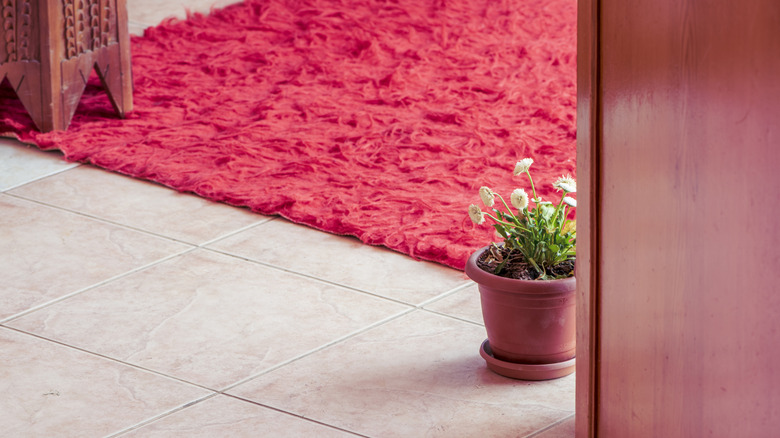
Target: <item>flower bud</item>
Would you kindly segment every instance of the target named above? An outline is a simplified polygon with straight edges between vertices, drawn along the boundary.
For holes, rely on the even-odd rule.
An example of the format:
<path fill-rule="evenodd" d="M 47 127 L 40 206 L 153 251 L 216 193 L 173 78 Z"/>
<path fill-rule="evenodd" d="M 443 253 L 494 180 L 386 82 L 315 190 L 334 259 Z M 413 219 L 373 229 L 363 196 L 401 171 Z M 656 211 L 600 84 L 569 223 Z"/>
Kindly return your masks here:
<path fill-rule="evenodd" d="M 515 189 L 510 196 L 510 200 L 512 205 L 519 210 L 522 210 L 528 206 L 529 201 L 528 194 L 522 189 Z"/>
<path fill-rule="evenodd" d="M 477 205 L 471 204 L 468 209 L 468 213 L 471 219 L 475 224 L 480 225 L 485 221 L 484 215 L 480 208 Z"/>
<path fill-rule="evenodd" d="M 533 159 L 529 158 L 525 158 L 517 162 L 513 174 L 516 176 L 522 174 L 520 173 L 528 172 L 529 169 L 531 164 L 533 163 Z"/>
<path fill-rule="evenodd" d="M 567 193 L 576 193 L 576 181 L 569 175 L 561 176 L 553 185 L 556 189 L 561 190 Z"/>
<path fill-rule="evenodd" d="M 479 195 L 483 203 L 488 207 L 493 207 L 495 200 L 494 193 L 487 187 L 484 186 L 479 189 Z"/>

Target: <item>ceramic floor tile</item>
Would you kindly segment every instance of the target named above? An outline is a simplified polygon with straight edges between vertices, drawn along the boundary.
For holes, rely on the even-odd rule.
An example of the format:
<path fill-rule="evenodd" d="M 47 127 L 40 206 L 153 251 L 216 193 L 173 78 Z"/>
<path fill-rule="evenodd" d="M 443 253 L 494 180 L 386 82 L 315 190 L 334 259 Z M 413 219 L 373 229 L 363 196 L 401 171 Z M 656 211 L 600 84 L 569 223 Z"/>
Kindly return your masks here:
<path fill-rule="evenodd" d="M 240 2 L 242 0 L 185 0 L 171 1 L 149 0 L 127 0 L 127 7 L 129 20 L 138 23 L 142 23 L 148 25 L 156 25 L 168 18 L 175 18 L 184 19 L 187 15 L 187 11 L 194 13 L 202 13 L 206 14 L 213 8 L 222 8 L 231 4 Z"/>
<path fill-rule="evenodd" d="M 569 415 L 574 411 L 574 375 L 555 380 L 539 382 L 524 382 L 501 377 L 487 370 L 477 350 L 485 335 L 482 327 L 421 311 L 416 311 L 231 389 L 229 393 L 279 409 L 372 437 L 494 437 L 525 436 Z"/>
<path fill-rule="evenodd" d="M 209 394 L 208 391 L 118 363 L 0 327 L 0 350 L 2 354 L 0 365 L 0 413 L 1 435 L 11 437 L 80 437 L 103 436 L 121 430 Z"/>
<path fill-rule="evenodd" d="M 19 185 L 77 166 L 73 163 L 67 163 L 59 152 L 44 152 L 33 146 L 25 145 L 15 140 L 0 137 L 0 191 L 4 191 Z"/>
<path fill-rule="evenodd" d="M 408 303 L 418 304 L 468 282 L 468 278 L 462 272 L 430 262 L 416 261 L 405 255 L 380 247 L 366 245 L 354 238 L 329 234 L 283 220 L 274 220 L 215 243 L 212 247 L 226 252 L 330 281 Z"/>
<path fill-rule="evenodd" d="M 144 33 L 144 31 L 148 26 L 144 24 L 140 23 L 133 22 L 129 22 L 128 25 L 128 30 L 131 35 L 142 36 Z"/>
<path fill-rule="evenodd" d="M 219 389 L 342 337 L 350 333 L 408 309 L 402 305 L 220 254 L 199 250 L 170 260 L 12 321 L 8 325 L 74 346 L 215 389 Z"/>
<path fill-rule="evenodd" d="M 573 415 L 548 429 L 538 434 L 531 435 L 534 438 L 574 438 L 576 434 L 575 431 L 575 418 Z"/>
<path fill-rule="evenodd" d="M 253 213 L 249 210 L 210 201 L 192 194 L 185 194 L 154 183 L 135 179 L 89 166 L 81 166 L 7 192 L 14 195 L 55 206 L 197 245 L 258 222 L 267 221 L 268 217 Z"/>
<path fill-rule="evenodd" d="M 48 207 L 0 194 L 0 293 L 0 320 L 79 290 L 185 250 L 188 246 Z"/>
<path fill-rule="evenodd" d="M 444 298 L 425 306 L 426 309 L 440 313 L 452 316 L 484 325 L 481 308 L 480 297 L 477 285 L 474 284 Z"/>
<path fill-rule="evenodd" d="M 120 436 L 124 438 L 139 437 L 150 438 L 164 437 L 211 438 L 216 437 L 247 438 L 264 437 L 293 438 L 306 437 L 329 438 L 348 438 L 354 435 L 241 400 L 226 396 L 216 396 Z"/>

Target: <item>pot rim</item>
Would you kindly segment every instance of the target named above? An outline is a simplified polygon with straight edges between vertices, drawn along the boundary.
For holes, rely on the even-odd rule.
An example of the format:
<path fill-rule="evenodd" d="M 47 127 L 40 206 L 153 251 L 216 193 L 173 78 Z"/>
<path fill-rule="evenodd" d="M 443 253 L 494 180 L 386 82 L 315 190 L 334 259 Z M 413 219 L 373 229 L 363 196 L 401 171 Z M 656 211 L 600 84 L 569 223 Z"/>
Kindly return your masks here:
<path fill-rule="evenodd" d="M 472 253 L 465 266 L 465 274 L 478 284 L 490 284 L 490 287 L 508 290 L 515 290 L 521 285 L 526 292 L 548 292 L 552 289 L 573 289 L 577 277 L 573 276 L 561 279 L 543 280 L 525 280 L 502 277 L 485 271 L 478 267 L 477 262 L 479 256 L 491 245 L 487 245 Z"/>

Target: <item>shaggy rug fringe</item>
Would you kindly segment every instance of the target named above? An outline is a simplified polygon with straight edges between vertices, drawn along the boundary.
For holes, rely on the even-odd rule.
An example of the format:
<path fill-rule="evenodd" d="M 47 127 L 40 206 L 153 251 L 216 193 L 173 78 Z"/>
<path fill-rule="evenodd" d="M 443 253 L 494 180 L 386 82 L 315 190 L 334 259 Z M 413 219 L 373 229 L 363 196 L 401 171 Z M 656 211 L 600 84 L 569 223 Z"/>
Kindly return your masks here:
<path fill-rule="evenodd" d="M 516 187 L 529 188 L 525 179 L 510 175 L 516 161 L 527 156 L 535 160 L 532 170 L 540 195 L 558 197 L 550 186 L 557 176 L 575 171 L 576 53 L 576 0 L 263 0 L 252 0 L 208 14 L 168 21 L 131 40 L 134 81 L 134 111 L 124 120 L 118 119 L 93 77 L 68 131 L 40 134 L 8 89 L 0 95 L 0 130 L 45 149 L 60 149 L 68 160 L 84 162 L 262 213 L 276 215 L 332 233 L 357 236 L 362 241 L 462 269 L 470 252 L 496 239 L 492 227 L 472 225 L 466 212 L 468 204 L 480 202 L 476 190 L 484 184 L 506 196 Z"/>

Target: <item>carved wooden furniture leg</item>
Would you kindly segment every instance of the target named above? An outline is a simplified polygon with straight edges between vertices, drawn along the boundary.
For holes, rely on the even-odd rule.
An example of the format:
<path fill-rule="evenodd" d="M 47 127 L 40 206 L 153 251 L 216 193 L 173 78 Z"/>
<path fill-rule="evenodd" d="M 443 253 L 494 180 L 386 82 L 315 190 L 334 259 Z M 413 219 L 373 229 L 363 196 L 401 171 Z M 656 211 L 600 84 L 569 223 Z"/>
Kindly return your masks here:
<path fill-rule="evenodd" d="M 68 128 L 92 69 L 96 70 L 114 108 L 121 117 L 132 110 L 132 82 L 129 38 L 125 0 L 0 0 L 2 23 L 0 27 L 0 80 L 6 78 L 36 125 L 41 131 L 62 130 Z"/>

